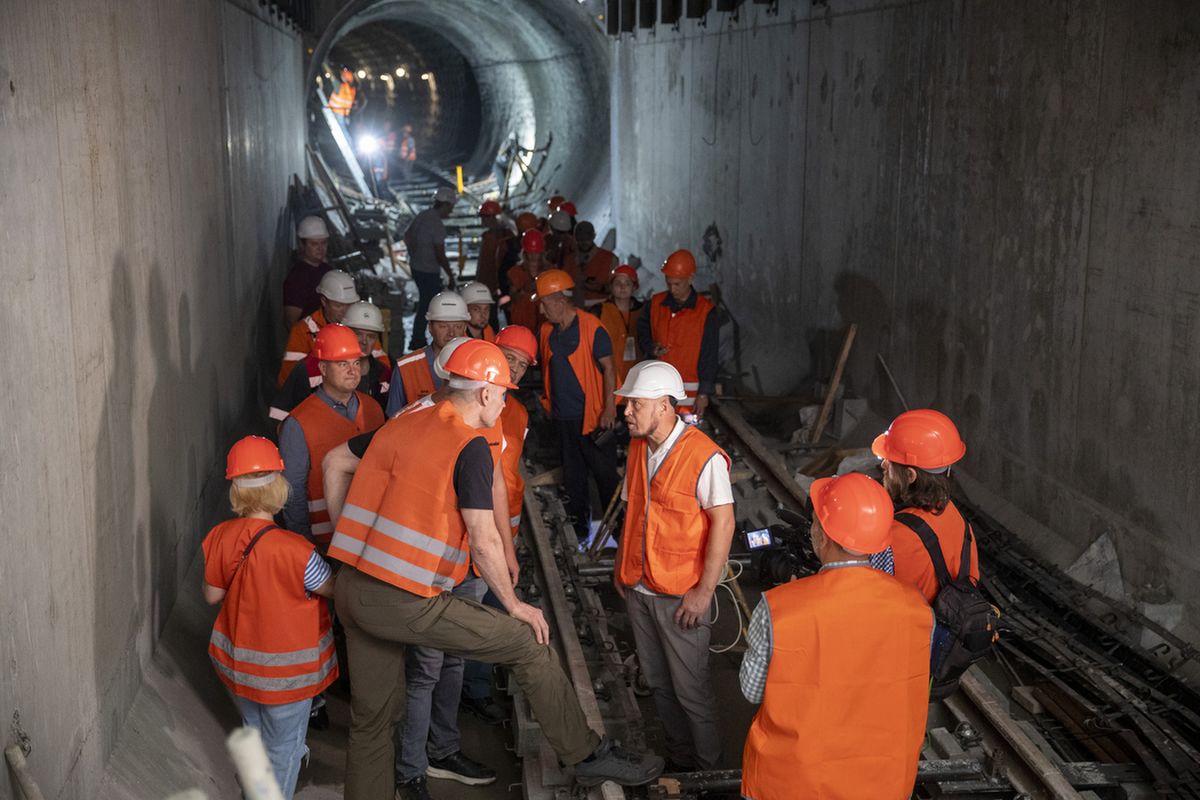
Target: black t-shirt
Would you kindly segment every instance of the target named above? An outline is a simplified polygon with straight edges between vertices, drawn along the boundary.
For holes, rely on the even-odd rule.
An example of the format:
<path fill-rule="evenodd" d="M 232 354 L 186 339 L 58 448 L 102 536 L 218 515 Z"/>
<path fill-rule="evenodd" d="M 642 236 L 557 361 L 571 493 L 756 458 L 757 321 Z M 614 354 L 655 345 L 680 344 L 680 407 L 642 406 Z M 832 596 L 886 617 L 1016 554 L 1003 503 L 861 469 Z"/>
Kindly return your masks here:
<path fill-rule="evenodd" d="M 492 497 L 494 468 L 490 447 L 484 437 L 478 436 L 468 442 L 459 455 L 453 471 L 453 484 L 458 500 L 458 509 L 492 510 L 494 506 Z M 351 438 L 347 444 L 352 454 L 361 459 L 365 453 L 378 429 Z"/>

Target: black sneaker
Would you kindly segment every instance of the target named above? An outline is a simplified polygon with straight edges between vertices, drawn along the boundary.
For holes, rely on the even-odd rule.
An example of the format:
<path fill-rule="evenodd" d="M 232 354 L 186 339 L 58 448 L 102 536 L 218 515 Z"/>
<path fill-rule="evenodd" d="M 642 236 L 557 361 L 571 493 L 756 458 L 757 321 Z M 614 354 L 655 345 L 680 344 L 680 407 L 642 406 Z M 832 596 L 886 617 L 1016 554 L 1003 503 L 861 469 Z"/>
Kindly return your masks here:
<path fill-rule="evenodd" d="M 431 796 L 428 791 L 426 779 L 423 775 L 408 781 L 398 782 L 395 795 L 395 800 L 432 800 Z"/>
<path fill-rule="evenodd" d="M 426 773 L 426 777 L 452 780 L 467 785 L 477 786 L 488 785 L 497 780 L 495 771 L 467 757 L 460 751 L 442 759 L 430 759 Z"/>
<path fill-rule="evenodd" d="M 463 710 L 468 712 L 490 725 L 500 725 L 507 719 L 507 715 L 501 705 L 493 697 L 477 698 L 465 698 L 461 699 L 460 706 Z"/>
<path fill-rule="evenodd" d="M 594 752 L 585 761 L 575 764 L 575 778 L 577 783 L 585 787 L 597 786 L 607 780 L 625 786 L 638 786 L 650 783 L 663 772 L 664 760 L 657 755 L 633 753 L 625 750 L 608 737 L 604 737 Z"/>

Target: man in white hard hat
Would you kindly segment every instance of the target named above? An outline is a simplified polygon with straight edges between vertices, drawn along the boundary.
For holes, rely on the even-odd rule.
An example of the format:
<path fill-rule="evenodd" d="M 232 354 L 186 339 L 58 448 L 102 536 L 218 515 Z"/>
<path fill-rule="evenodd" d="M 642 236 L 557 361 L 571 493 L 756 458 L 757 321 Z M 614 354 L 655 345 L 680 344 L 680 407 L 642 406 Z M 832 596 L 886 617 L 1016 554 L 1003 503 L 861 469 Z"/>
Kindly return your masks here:
<path fill-rule="evenodd" d="M 320 296 L 317 292 L 318 285 L 323 276 L 333 267 L 325 261 L 328 248 L 329 233 L 325 221 L 319 216 L 307 216 L 301 220 L 296 229 L 296 235 L 299 243 L 297 253 L 291 264 L 283 285 L 283 307 L 285 328 L 289 330 L 301 317 L 316 312 L 320 306 Z"/>
<path fill-rule="evenodd" d="M 432 394 L 441 387 L 442 381 L 433 367 L 442 348 L 454 338 L 466 336 L 466 327 L 470 317 L 466 304 L 457 293 L 447 290 L 437 294 L 430 299 L 427 316 L 427 326 L 433 344 L 419 347 L 397 359 L 390 384 L 386 413 L 389 418 L 393 417 L 410 403 Z"/>
<path fill-rule="evenodd" d="M 316 335 L 323 326 L 329 323 L 340 323 L 351 305 L 360 301 L 353 278 L 343 270 L 328 270 L 317 285 L 317 293 L 320 297 L 320 308 L 296 322 L 291 328 L 277 380 L 277 385 L 282 386 L 295 366 L 311 352 Z"/>
<path fill-rule="evenodd" d="M 342 321 L 357 337 L 364 355 L 361 361 L 361 378 L 358 391 L 371 397 L 378 403 L 381 411 L 386 407 L 393 366 L 390 360 L 381 348 L 379 338 L 384 329 L 383 316 L 379 308 L 367 301 L 360 301 L 350 307 Z M 323 379 L 319 366 L 320 362 L 315 353 L 309 353 L 291 373 L 277 393 L 269 412 L 269 418 L 280 422 L 288 417 L 290 412 L 321 385 Z"/>
<path fill-rule="evenodd" d="M 490 290 L 486 285 L 478 281 L 473 281 L 464 285 L 459 292 L 467 306 L 470 317 L 467 323 L 468 334 L 471 338 L 495 341 L 495 331 L 490 324 L 490 320 L 495 299 Z"/>
<path fill-rule="evenodd" d="M 658 716 L 666 732 L 669 768 L 678 771 L 715 769 L 721 753 L 716 700 L 709 681 L 708 662 L 714 592 L 724 576 L 735 524 L 728 455 L 706 435 L 678 418 L 676 405 L 687 397 L 681 376 L 673 366 L 661 361 L 646 361 L 633 366 L 617 395 L 627 398 L 624 414 L 631 436 L 623 493 L 628 505 L 614 573 L 615 589 L 625 600 L 641 669 L 652 691 Z"/>
<path fill-rule="evenodd" d="M 433 205 L 417 214 L 410 223 L 403 236 L 407 249 L 411 271 L 419 293 L 418 302 L 409 345 L 410 350 L 416 350 L 426 345 L 426 311 L 433 296 L 443 289 L 440 272 L 444 272 L 448 279 L 449 288 L 455 287 L 455 278 L 445 252 L 446 231 L 443 222 L 450 214 L 457 200 L 457 194 L 452 187 L 440 187 L 434 192 Z"/>

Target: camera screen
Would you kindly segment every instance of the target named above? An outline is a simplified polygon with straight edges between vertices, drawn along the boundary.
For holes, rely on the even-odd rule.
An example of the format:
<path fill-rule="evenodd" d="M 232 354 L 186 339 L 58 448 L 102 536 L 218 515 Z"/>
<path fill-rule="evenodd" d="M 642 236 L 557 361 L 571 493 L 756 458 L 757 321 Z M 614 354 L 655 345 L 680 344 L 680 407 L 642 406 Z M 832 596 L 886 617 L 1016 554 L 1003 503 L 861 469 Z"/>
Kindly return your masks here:
<path fill-rule="evenodd" d="M 765 528 L 745 532 L 747 546 L 751 549 L 757 549 L 770 546 L 774 543 L 769 529 Z"/>

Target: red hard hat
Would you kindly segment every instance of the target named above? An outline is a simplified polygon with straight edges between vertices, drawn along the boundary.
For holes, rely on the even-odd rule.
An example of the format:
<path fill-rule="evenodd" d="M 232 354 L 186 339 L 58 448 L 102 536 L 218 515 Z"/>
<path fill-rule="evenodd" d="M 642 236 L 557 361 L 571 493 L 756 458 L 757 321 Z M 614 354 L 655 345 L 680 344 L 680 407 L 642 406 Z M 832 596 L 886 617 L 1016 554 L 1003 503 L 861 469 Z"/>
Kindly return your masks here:
<path fill-rule="evenodd" d="M 509 325 L 499 331 L 494 340 L 497 346 L 510 348 L 520 352 L 528 357 L 532 365 L 536 365 L 538 345 L 534 334 L 526 327 L 522 325 Z"/>
<path fill-rule="evenodd" d="M 851 473 L 838 477 L 816 479 L 809 490 L 815 515 L 828 537 L 845 548 L 859 553 L 870 554 L 881 552 L 890 546 L 894 507 L 890 495 L 880 483 L 861 473 Z"/>
<path fill-rule="evenodd" d="M 516 223 L 518 232 L 523 234 L 525 232 L 537 228 L 539 221 L 537 216 L 530 212 L 523 212 L 517 216 Z"/>
<path fill-rule="evenodd" d="M 612 276 L 614 278 L 619 275 L 623 275 L 631 280 L 636 288 L 639 284 L 638 273 L 633 267 L 627 264 L 623 264 L 613 269 Z"/>
<path fill-rule="evenodd" d="M 228 453 L 227 461 L 226 480 L 241 476 L 253 473 L 283 471 L 284 464 L 276 445 L 266 438 L 258 436 L 247 436 L 234 444 Z"/>
<path fill-rule="evenodd" d="M 562 211 L 573 217 L 577 216 L 577 210 L 572 201 L 566 201 L 559 205 L 557 210 Z"/>
<path fill-rule="evenodd" d="M 962 441 L 955 425 L 947 416 L 933 409 L 916 409 L 901 414 L 892 423 L 887 431 L 877 436 L 872 445 L 872 451 L 876 456 L 898 464 L 934 471 L 940 471 L 961 459 L 966 451 L 966 445 Z"/>
<path fill-rule="evenodd" d="M 560 208 L 561 204 L 567 199 L 560 195 L 553 195 L 548 201 L 548 213 L 552 213 Z"/>
<path fill-rule="evenodd" d="M 330 323 L 321 328 L 316 337 L 315 346 L 315 354 L 319 361 L 343 361 L 361 358 L 364 355 L 356 334 L 347 326 L 335 323 Z"/>
<path fill-rule="evenodd" d="M 695 258 L 689 250 L 681 249 L 669 255 L 663 264 L 662 271 L 669 278 L 682 278 L 689 277 L 695 274 L 696 270 Z"/>
<path fill-rule="evenodd" d="M 541 231 L 534 229 L 529 229 L 522 234 L 522 251 L 529 253 L 545 253 L 545 236 Z"/>
<path fill-rule="evenodd" d="M 495 216 L 501 213 L 502 209 L 499 203 L 493 200 L 488 200 L 482 204 L 479 210 L 479 216 Z"/>
<path fill-rule="evenodd" d="M 575 287 L 574 281 L 568 273 L 560 269 L 550 269 L 539 274 L 534 281 L 536 290 L 535 299 L 539 299 L 549 295 L 561 292 Z"/>
<path fill-rule="evenodd" d="M 508 389 L 517 389 L 511 382 L 511 375 L 507 361 L 498 346 L 491 342 L 473 339 L 460 344 L 445 363 L 445 371 L 451 375 L 472 380 L 482 381 Z"/>

